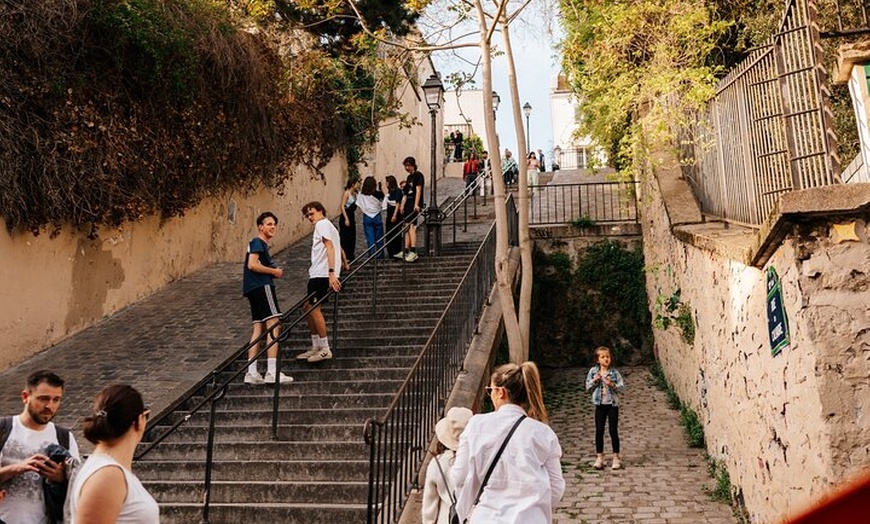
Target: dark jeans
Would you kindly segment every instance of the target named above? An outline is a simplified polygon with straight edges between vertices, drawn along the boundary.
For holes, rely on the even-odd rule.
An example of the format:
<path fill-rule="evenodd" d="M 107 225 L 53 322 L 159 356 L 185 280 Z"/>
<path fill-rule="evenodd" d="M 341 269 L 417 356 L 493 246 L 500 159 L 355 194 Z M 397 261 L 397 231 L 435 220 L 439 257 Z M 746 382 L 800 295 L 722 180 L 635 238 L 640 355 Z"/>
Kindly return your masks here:
<path fill-rule="evenodd" d="M 618 430 L 618 407 L 610 405 L 595 405 L 595 439 L 596 453 L 601 454 L 604 449 L 604 428 L 605 420 L 609 420 L 609 433 L 611 440 L 613 453 L 620 453 L 620 448 Z"/>

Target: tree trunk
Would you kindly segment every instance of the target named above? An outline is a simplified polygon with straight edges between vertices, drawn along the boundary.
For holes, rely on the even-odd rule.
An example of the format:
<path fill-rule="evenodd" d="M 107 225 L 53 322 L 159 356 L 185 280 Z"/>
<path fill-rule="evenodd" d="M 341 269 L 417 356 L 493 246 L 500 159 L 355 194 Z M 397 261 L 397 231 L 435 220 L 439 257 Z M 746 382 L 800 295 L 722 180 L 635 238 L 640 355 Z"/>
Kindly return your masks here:
<path fill-rule="evenodd" d="M 501 15 L 499 22 L 505 48 L 514 121 L 519 150 L 518 161 L 520 175 L 517 194 L 519 241 L 521 260 L 521 282 L 519 302 L 519 314 L 518 325 L 521 337 L 521 347 L 510 346 L 510 361 L 518 364 L 528 360 L 529 354 L 531 301 L 533 282 L 533 268 L 532 245 L 529 232 L 530 193 L 528 188 L 527 159 L 528 155 L 526 134 L 523 125 L 514 58 L 512 52 L 507 15 Z"/>
<path fill-rule="evenodd" d="M 490 153 L 494 194 L 493 202 L 496 218 L 496 253 L 494 262 L 497 282 L 497 289 L 512 361 L 515 361 L 514 354 L 521 355 L 524 344 L 515 309 L 509 257 L 510 253 L 507 210 L 505 206 L 505 188 L 502 176 L 502 168 L 499 145 L 495 127 L 492 93 L 492 65 L 491 48 L 485 14 L 480 0 L 473 0 L 478 14 L 479 28 L 481 36 L 480 43 L 482 66 L 484 110 L 490 116 L 484 119 L 487 137 L 487 146 Z"/>

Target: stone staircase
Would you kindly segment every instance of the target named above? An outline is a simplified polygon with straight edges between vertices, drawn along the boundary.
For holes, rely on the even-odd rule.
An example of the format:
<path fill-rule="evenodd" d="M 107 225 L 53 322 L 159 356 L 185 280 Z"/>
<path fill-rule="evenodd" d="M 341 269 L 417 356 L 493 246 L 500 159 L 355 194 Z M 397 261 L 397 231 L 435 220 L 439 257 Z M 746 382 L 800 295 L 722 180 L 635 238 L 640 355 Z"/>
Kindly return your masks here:
<path fill-rule="evenodd" d="M 281 387 L 277 440 L 272 440 L 271 415 L 274 387 L 244 385 L 238 377 L 216 407 L 214 458 L 209 523 L 219 524 L 251 521 L 281 523 L 361 523 L 366 521 L 370 448 L 364 443 L 363 432 L 366 420 L 381 416 L 409 373 L 476 251 L 478 242 L 445 244 L 442 257 L 422 257 L 412 265 L 389 260 L 377 265 L 377 307 L 373 309 L 371 287 L 374 269 L 365 267 L 346 286 L 339 298 L 338 341 L 332 327 L 332 302 L 324 308 L 335 356 L 332 360 L 314 364 L 294 360 L 296 354 L 311 345 L 305 321 L 292 329 L 281 349 L 284 372 L 293 376 L 295 383 Z M 206 406 L 135 464 L 134 470 L 161 505 L 161 523 L 201 523 L 209 413 Z M 198 392 L 163 422 L 168 425 L 184 417 L 208 392 Z M 230 367 L 235 370 L 244 364 L 241 358 Z M 156 435 L 164 430 L 157 426 L 149 435 Z M 230 378 L 229 371 L 217 379 Z"/>

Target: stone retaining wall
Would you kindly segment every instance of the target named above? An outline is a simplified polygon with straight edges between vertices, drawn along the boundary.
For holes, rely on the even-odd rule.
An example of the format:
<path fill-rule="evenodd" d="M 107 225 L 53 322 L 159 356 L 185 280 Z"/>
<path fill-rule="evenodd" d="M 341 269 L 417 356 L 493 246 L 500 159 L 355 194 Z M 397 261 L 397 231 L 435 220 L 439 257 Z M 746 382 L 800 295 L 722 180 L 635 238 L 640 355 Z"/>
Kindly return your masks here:
<path fill-rule="evenodd" d="M 681 197 L 673 198 L 675 174 L 662 168 L 642 183 L 641 209 L 645 256 L 648 269 L 647 289 L 653 318 L 659 310 L 657 298 L 668 298 L 679 288 L 681 301 L 689 306 L 696 330 L 694 344 L 685 343 L 676 327 L 654 330 L 656 352 L 666 374 L 682 400 L 697 412 L 704 424 L 709 454 L 726 462 L 733 485 L 744 500 L 753 522 L 781 522 L 870 468 L 870 410 L 870 252 L 866 210 L 851 217 L 805 216 L 801 225 L 795 225 L 761 269 L 724 253 L 744 253 L 755 232 L 723 228 L 722 224 L 694 224 L 687 228 L 673 220 L 684 215 L 673 206 Z M 766 272 L 772 266 L 780 277 L 791 337 L 790 345 L 773 357 L 768 332 Z"/>

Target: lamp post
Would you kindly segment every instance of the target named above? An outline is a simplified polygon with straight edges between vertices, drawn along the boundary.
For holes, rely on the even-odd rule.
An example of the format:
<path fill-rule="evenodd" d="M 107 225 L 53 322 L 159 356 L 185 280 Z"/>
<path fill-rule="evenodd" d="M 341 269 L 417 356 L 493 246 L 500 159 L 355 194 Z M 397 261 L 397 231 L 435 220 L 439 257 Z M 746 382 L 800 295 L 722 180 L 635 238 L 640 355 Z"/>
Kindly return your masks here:
<path fill-rule="evenodd" d="M 530 150 L 530 148 L 529 119 L 532 110 L 532 106 L 527 102 L 523 105 L 523 111 L 526 117 L 526 121 L 527 149 L 527 155 Z"/>
<path fill-rule="evenodd" d="M 436 116 L 441 104 L 444 90 L 443 85 L 439 77 L 433 73 L 425 82 L 422 87 L 431 118 L 430 170 L 430 204 L 428 210 L 426 245 L 427 254 L 438 255 L 440 251 L 441 237 L 440 222 L 442 218 L 438 205 L 437 197 L 436 156 Z"/>

